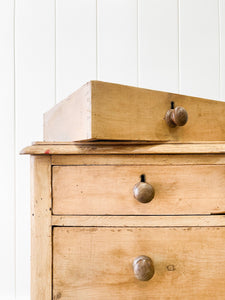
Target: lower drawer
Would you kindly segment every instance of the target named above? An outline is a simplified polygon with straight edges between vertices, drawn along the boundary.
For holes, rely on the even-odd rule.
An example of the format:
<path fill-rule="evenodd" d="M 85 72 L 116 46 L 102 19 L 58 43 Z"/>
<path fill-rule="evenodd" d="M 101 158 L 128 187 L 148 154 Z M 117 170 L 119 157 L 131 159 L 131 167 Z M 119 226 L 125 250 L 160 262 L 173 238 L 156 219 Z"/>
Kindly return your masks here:
<path fill-rule="evenodd" d="M 225 227 L 182 227 L 146 228 L 102 227 L 54 227 L 53 232 L 53 299 L 77 299 L 81 300 L 90 299 L 164 299 L 224 299 L 225 289 L 224 281 L 225 275 L 225 253 L 224 249 Z M 152 259 L 155 272 L 154 276 L 148 281 L 142 281 L 134 277 L 133 262 L 139 255 L 145 255 Z"/>

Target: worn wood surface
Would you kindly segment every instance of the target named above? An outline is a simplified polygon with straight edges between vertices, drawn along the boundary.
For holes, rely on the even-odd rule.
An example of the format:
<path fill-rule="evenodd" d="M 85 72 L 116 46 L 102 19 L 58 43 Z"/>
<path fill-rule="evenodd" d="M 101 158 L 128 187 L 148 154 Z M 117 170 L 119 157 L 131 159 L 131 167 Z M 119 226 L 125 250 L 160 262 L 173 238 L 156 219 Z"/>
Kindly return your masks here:
<path fill-rule="evenodd" d="M 44 141 L 71 141 L 93 139 L 97 139 L 106 140 L 110 139 L 117 140 L 135 140 L 158 141 L 178 141 L 182 142 L 193 141 L 223 141 L 225 138 L 224 120 L 223 116 L 225 113 L 225 104 L 222 102 L 175 94 L 116 84 L 98 81 L 90 81 L 62 102 L 57 105 L 44 115 Z M 164 119 L 166 113 L 171 106 L 171 101 L 175 102 L 175 106 L 183 106 L 189 115 L 188 123 L 183 127 L 170 128 L 166 123 Z"/>
<path fill-rule="evenodd" d="M 187 144 L 171 143 L 159 144 L 127 142 L 109 142 L 59 143 L 35 143 L 29 150 L 38 146 L 43 155 L 35 155 L 31 156 L 32 178 L 32 254 L 31 299 L 55 300 L 62 299 L 149 299 L 149 293 L 151 289 L 151 299 L 223 299 L 224 290 L 223 279 L 225 274 L 223 263 L 225 257 L 223 249 L 225 229 L 224 185 L 225 143 L 209 143 Z M 153 261 L 155 272 L 153 278 L 147 282 L 136 280 L 131 263 L 140 255 L 148 255 Z M 140 179 L 140 174 L 146 174 L 146 180 L 155 188 L 155 196 L 150 203 L 139 203 L 133 196 L 133 187 Z M 55 215 L 51 215 L 51 205 L 53 205 Z M 52 227 L 54 235 L 52 244 Z"/>
<path fill-rule="evenodd" d="M 61 154 L 70 154 L 68 155 L 77 154 L 107 154 L 105 155 L 114 154 L 221 154 L 225 154 L 225 143 L 182 143 L 158 143 L 154 144 L 150 143 L 145 143 L 141 144 L 135 143 L 125 143 L 115 142 L 107 143 L 85 142 L 83 143 L 59 143 L 61 144 L 53 143 L 36 144 L 27 147 L 22 150 L 21 154 Z"/>
<path fill-rule="evenodd" d="M 52 239 L 51 234 L 52 230 L 51 225 L 51 165 L 49 156 L 31 156 L 31 300 L 50 300 L 52 293 Z"/>
<path fill-rule="evenodd" d="M 103 145 L 149 145 L 168 144 L 180 144 L 182 143 L 178 141 L 168 142 L 159 142 L 161 141 L 156 142 L 146 141 L 132 141 L 116 140 L 118 141 L 112 140 L 97 140 L 93 141 L 70 141 L 66 142 L 60 141 L 51 141 L 53 142 L 45 141 L 36 141 L 32 142 L 32 145 L 50 145 L 48 144 L 55 145 Z M 189 141 L 189 142 L 185 144 L 223 144 L 223 142 L 219 141 L 198 141 L 200 142 Z"/>
<path fill-rule="evenodd" d="M 106 165 L 122 165 L 120 164 L 129 165 L 149 165 L 147 164 L 156 165 L 175 165 L 180 164 L 185 165 L 208 164 L 206 165 L 215 164 L 225 164 L 225 155 L 221 154 L 216 154 L 212 155 L 208 154 L 182 155 L 172 155 L 174 154 L 166 155 L 153 155 L 155 154 L 149 155 L 145 154 L 139 155 L 124 155 L 120 154 L 104 155 L 78 155 L 52 155 L 52 165 L 91 165 L 95 164 Z"/>
<path fill-rule="evenodd" d="M 208 214 L 225 210 L 224 197 L 225 192 L 224 177 L 225 167 L 217 165 L 186 165 L 168 166 L 146 165 L 125 166 L 127 165 L 103 166 L 54 166 L 52 175 L 53 197 L 53 214 L 60 214 L 68 215 L 77 214 L 85 214 L 102 215 L 106 214 L 113 215 L 148 215 L 161 214 L 165 215 L 186 214 Z M 141 203 L 136 200 L 133 195 L 133 186 L 140 181 L 140 174 L 146 174 L 146 181 L 152 185 L 155 191 L 154 199 L 149 203 Z"/>
<path fill-rule="evenodd" d="M 63 228 L 55 227 L 53 237 L 53 299 L 69 300 L 76 299 L 163 299 L 198 299 L 207 300 L 224 298 L 225 257 L 224 244 L 225 227 L 208 227 L 160 228 L 95 228 L 97 227 L 75 228 L 71 227 Z M 132 265 L 133 260 L 140 255 L 150 256 L 155 266 L 155 274 L 151 280 L 146 282 L 139 281 L 134 275 Z"/>
<path fill-rule="evenodd" d="M 52 226 L 75 226 L 86 227 L 91 226 L 96 227 L 185 227 L 200 227 L 215 226 L 225 226 L 225 210 L 222 215 L 198 216 L 58 216 L 52 215 Z"/>

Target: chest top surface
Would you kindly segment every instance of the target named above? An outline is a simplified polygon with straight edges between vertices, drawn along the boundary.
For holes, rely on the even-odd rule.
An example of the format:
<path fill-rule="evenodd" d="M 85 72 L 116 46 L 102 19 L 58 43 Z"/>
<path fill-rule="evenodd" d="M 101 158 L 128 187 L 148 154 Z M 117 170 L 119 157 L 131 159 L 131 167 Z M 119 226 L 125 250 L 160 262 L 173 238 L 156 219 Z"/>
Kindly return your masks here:
<path fill-rule="evenodd" d="M 22 149 L 21 154 L 40 155 L 54 155 L 61 154 L 65 155 L 78 154 L 225 154 L 225 142 L 201 143 L 161 143 L 139 142 L 112 142 L 101 141 L 97 142 L 34 142 L 32 145 Z"/>

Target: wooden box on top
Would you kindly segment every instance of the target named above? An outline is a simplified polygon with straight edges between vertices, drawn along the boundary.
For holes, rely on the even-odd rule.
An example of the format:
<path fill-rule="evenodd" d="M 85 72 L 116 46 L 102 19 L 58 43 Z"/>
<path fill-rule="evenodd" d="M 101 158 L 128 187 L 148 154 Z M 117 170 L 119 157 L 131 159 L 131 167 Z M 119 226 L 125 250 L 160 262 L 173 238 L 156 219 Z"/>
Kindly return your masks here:
<path fill-rule="evenodd" d="M 93 140 L 125 140 L 163 142 L 186 142 L 223 141 L 225 137 L 225 103 L 218 101 L 210 100 L 164 92 L 98 81 L 90 81 L 80 88 L 67 98 L 59 103 L 49 111 L 44 114 L 44 141 L 70 141 Z M 180 123 L 175 124 L 176 115 L 172 116 L 172 124 L 165 118 L 171 117 L 170 112 L 181 107 L 186 114 L 185 125 Z"/>

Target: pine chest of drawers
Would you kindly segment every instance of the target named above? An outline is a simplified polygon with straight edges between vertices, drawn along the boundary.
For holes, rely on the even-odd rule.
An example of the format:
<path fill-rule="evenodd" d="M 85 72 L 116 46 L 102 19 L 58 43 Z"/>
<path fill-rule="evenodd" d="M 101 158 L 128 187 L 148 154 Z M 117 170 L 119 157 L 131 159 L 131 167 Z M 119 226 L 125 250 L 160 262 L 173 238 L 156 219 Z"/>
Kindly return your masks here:
<path fill-rule="evenodd" d="M 218 299 L 223 300 L 225 296 L 225 183 L 225 143 L 191 143 L 187 144 L 171 143 L 158 144 L 131 142 L 100 142 L 54 143 L 40 142 L 24 149 L 22 154 L 31 154 L 32 209 L 31 300 L 114 299 Z M 151 202 L 147 198 L 151 192 L 150 186 L 154 189 Z"/>

